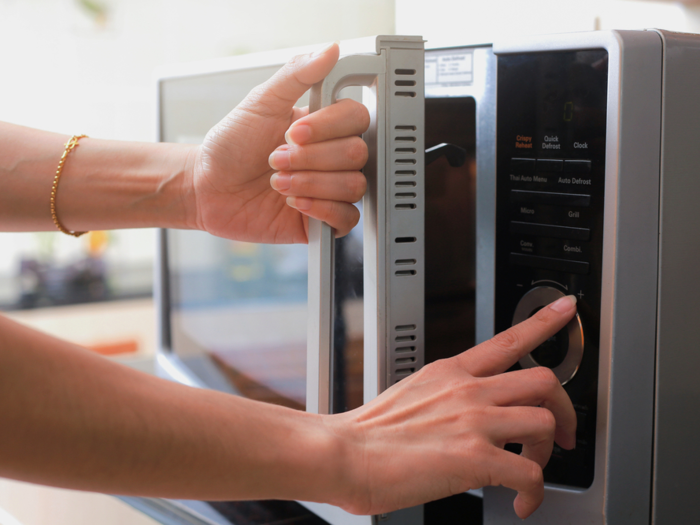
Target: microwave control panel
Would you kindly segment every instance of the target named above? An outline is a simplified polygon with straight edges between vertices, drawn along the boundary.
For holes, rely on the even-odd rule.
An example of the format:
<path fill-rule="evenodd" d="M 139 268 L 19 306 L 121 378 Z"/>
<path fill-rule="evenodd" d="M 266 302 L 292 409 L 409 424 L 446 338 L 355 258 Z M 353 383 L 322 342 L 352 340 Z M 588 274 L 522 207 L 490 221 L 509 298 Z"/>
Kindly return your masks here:
<path fill-rule="evenodd" d="M 569 487 L 588 488 L 594 477 L 603 232 L 608 59 L 606 50 L 582 50 L 499 55 L 498 60 L 497 129 L 496 270 L 495 333 L 506 330 L 562 296 L 572 294 L 578 298 L 578 313 L 568 326 L 520 361 L 514 368 L 544 366 L 551 368 L 563 384 L 577 412 L 577 443 L 574 451 L 566 451 L 555 445 L 552 457 L 544 472 L 546 482 Z"/>

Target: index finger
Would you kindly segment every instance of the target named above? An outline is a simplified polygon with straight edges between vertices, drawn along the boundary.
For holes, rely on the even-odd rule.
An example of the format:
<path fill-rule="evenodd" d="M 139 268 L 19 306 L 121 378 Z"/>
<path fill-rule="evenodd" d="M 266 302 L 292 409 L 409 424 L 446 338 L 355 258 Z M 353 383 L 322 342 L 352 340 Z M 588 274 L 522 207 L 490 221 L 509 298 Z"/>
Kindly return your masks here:
<path fill-rule="evenodd" d="M 305 116 L 295 121 L 285 134 L 285 140 L 290 144 L 299 145 L 318 142 L 344 137 L 361 135 L 368 129 L 370 122 L 369 112 L 363 104 L 350 99 L 342 99 L 335 103 Z"/>
<path fill-rule="evenodd" d="M 530 318 L 515 326 L 498 334 L 491 339 L 455 357 L 470 374 L 477 377 L 484 377 L 502 373 L 516 363 L 519 359 L 533 350 L 564 327 L 572 318 L 576 311 L 576 297 L 571 295 L 563 297 L 539 311 Z"/>

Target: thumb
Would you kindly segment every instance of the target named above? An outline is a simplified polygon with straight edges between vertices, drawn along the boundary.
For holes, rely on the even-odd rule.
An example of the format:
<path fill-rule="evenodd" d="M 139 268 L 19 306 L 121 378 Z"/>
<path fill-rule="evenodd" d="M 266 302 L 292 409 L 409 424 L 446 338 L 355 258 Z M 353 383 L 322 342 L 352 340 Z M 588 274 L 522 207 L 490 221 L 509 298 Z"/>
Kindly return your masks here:
<path fill-rule="evenodd" d="M 327 76 L 338 60 L 339 54 L 339 46 L 335 42 L 322 49 L 309 54 L 296 56 L 288 62 L 272 77 L 260 86 L 249 98 L 248 102 L 256 106 L 257 113 L 268 116 L 287 115 L 301 96 L 315 84 Z"/>

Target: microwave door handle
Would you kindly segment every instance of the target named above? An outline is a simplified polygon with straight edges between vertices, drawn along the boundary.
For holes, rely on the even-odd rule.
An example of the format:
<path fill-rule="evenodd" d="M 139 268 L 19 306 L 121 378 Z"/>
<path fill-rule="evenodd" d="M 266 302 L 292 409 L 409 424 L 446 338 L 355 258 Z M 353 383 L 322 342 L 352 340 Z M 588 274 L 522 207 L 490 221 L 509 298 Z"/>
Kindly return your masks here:
<path fill-rule="evenodd" d="M 329 224 L 309 217 L 308 236 L 308 251 L 309 255 L 308 272 L 308 318 L 306 411 L 312 413 L 327 414 L 331 413 L 332 352 L 333 347 L 334 290 L 335 260 L 334 261 L 335 233 Z M 310 113 L 336 102 L 337 95 L 343 88 L 351 86 L 362 86 L 371 88 L 374 94 L 373 98 L 377 100 L 377 83 L 384 83 L 380 79 L 385 73 L 385 58 L 383 54 L 373 55 L 351 55 L 340 59 L 336 65 L 326 78 L 311 88 L 309 109 Z M 365 137 L 377 137 L 377 122 L 384 122 L 375 113 L 371 118 L 370 129 Z M 377 165 L 377 150 L 384 150 L 376 145 L 370 145 L 367 165 Z"/>

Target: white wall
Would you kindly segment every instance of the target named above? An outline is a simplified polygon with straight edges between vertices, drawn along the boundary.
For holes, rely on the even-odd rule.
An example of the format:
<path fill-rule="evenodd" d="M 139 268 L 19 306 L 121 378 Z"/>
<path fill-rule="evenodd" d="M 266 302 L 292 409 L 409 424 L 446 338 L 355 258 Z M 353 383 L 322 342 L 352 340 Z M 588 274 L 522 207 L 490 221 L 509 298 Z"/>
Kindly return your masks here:
<path fill-rule="evenodd" d="M 636 29 L 652 27 L 689 32 L 700 32 L 700 7 L 687 7 L 671 2 L 615 0 L 590 0 L 583 2 L 579 0 L 434 0 L 396 0 L 396 32 L 404 34 L 419 34 L 427 38 L 430 48 L 469 43 L 488 43 L 503 37 L 528 34 L 586 31 L 597 29 Z"/>
<path fill-rule="evenodd" d="M 351 2 L 331 0 L 262 0 L 254 1 L 204 0 L 98 0 L 94 3 L 106 5 L 106 17 L 102 23 L 89 15 L 78 0 L 0 0 L 0 120 L 71 134 L 86 133 L 93 137 L 150 141 L 154 138 L 153 68 L 160 64 L 187 61 L 392 32 L 394 28 L 393 0 L 355 0 Z"/>

